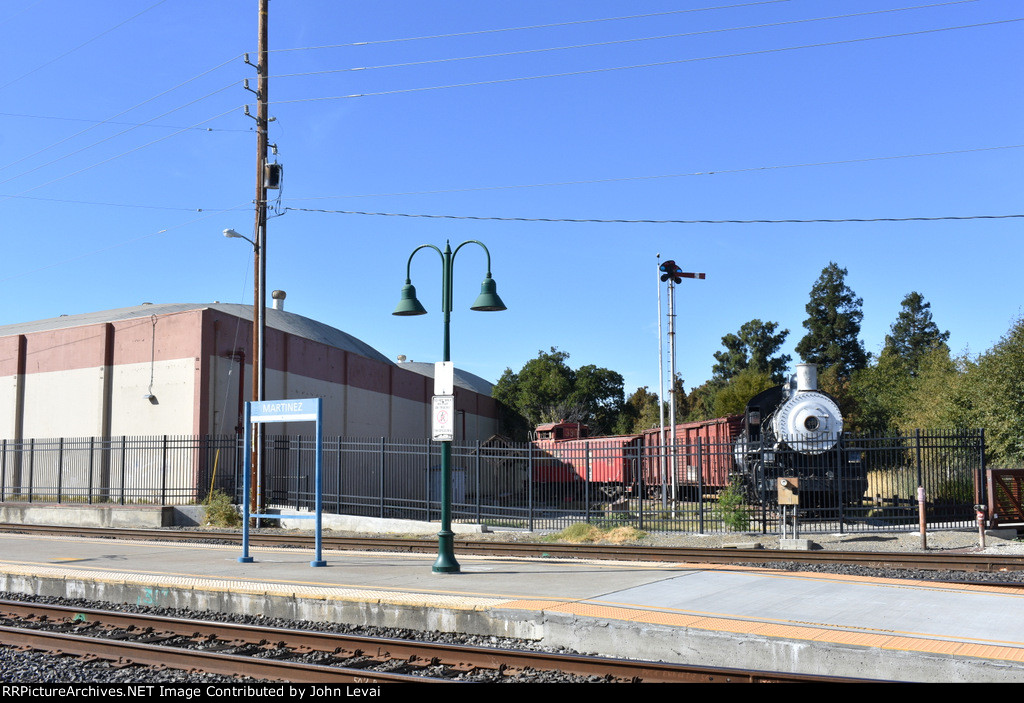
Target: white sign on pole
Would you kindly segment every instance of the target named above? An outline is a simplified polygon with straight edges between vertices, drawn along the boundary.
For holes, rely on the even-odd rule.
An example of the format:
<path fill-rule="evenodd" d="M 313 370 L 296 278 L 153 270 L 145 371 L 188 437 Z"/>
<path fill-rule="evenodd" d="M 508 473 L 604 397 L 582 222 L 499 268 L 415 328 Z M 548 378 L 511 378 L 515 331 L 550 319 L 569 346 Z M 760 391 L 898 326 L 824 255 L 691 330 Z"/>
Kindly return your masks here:
<path fill-rule="evenodd" d="M 454 366 L 452 361 L 446 362 L 435 362 L 434 385 L 434 395 L 439 396 L 449 396 L 454 394 Z"/>
<path fill-rule="evenodd" d="M 450 395 L 433 396 L 432 411 L 432 440 L 437 441 L 454 441 L 455 427 L 455 409 L 454 396 Z"/>

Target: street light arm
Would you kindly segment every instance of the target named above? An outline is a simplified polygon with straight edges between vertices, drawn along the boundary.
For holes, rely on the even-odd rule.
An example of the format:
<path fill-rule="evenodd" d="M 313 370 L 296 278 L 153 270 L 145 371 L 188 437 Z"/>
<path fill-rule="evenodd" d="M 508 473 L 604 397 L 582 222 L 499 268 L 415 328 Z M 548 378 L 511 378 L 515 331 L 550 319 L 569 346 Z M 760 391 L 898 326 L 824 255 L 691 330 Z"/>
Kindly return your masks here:
<path fill-rule="evenodd" d="M 477 240 L 468 240 L 457 246 L 452 255 L 453 261 L 455 256 L 461 248 L 467 244 L 473 243 L 478 245 L 484 249 L 487 260 L 487 277 L 491 278 L 491 257 L 488 248 L 481 242 Z"/>
<path fill-rule="evenodd" d="M 249 242 L 258 252 L 259 248 L 257 243 L 251 239 L 240 233 L 232 229 L 224 229 L 223 232 L 223 236 L 230 238 L 241 238 Z"/>
<path fill-rule="evenodd" d="M 411 284 L 411 262 L 416 253 L 422 249 L 427 248 L 433 248 L 442 258 L 442 263 L 443 265 L 444 258 L 443 254 L 439 248 L 431 244 L 424 244 L 416 248 L 409 257 L 407 264 L 407 271 L 406 284 Z"/>

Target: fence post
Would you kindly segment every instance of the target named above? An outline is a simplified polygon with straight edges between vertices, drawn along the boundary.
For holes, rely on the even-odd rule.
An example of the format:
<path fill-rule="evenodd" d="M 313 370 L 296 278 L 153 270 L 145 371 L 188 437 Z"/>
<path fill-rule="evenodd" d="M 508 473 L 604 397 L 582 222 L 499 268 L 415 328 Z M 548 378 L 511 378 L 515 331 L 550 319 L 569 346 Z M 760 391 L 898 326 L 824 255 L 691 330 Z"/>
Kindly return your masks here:
<path fill-rule="evenodd" d="M 93 505 L 93 479 L 95 446 L 95 437 L 89 437 L 89 451 L 88 474 L 88 480 L 87 484 L 88 494 L 88 504 Z"/>
<path fill-rule="evenodd" d="M 842 445 L 842 437 L 835 443 L 836 461 L 836 477 L 838 484 L 838 488 L 837 492 L 839 533 L 842 534 L 845 532 L 845 523 L 844 518 L 845 512 L 844 487 L 848 466 L 844 460 L 845 456 L 844 448 Z M 794 522 L 794 533 L 796 528 Z M 799 506 L 797 506 L 797 516 Z"/>
<path fill-rule="evenodd" d="M 384 481 L 385 459 L 385 437 L 381 436 L 380 439 L 379 466 L 378 488 L 379 492 L 379 513 L 378 517 L 383 518 L 384 516 Z"/>
<path fill-rule="evenodd" d="M 0 502 L 5 501 L 6 474 L 7 439 L 2 439 L 2 454 L 0 454 Z"/>
<path fill-rule="evenodd" d="M 917 486 L 923 488 L 924 486 L 921 457 L 921 446 L 920 429 L 915 429 L 915 468 L 917 479 Z M 927 504 L 926 502 L 924 507 L 925 513 L 925 519 L 927 523 Z M 925 496 L 927 500 L 927 490 Z"/>
<path fill-rule="evenodd" d="M 481 511 L 481 499 L 480 495 L 481 491 L 481 444 L 479 439 L 475 439 L 476 454 L 475 467 L 475 500 L 476 522 L 482 524 Z"/>
<path fill-rule="evenodd" d="M 121 461 L 120 484 L 120 504 L 124 506 L 125 500 L 126 486 L 125 482 L 126 476 L 126 454 L 127 450 L 126 445 L 126 436 L 122 435 L 121 442 Z"/>
<path fill-rule="evenodd" d="M 591 517 L 590 510 L 590 489 L 592 478 L 592 469 L 591 462 L 590 441 L 585 442 L 585 477 L 584 490 L 585 518 L 588 523 Z"/>
<path fill-rule="evenodd" d="M 62 489 L 63 467 L 63 454 L 64 438 L 60 437 L 58 441 L 58 455 L 57 478 L 57 502 L 59 505 L 62 501 Z"/>
<path fill-rule="evenodd" d="M 162 445 L 161 449 L 162 453 L 161 472 L 161 505 L 165 505 L 167 501 L 167 471 L 168 473 L 167 461 L 168 435 L 162 435 Z"/>
<path fill-rule="evenodd" d="M 762 534 L 767 534 L 767 528 L 766 487 L 767 470 L 765 466 L 765 451 L 763 435 L 759 443 L 759 460 L 758 464 L 760 468 L 761 477 L 758 481 L 757 471 L 754 472 L 755 487 L 760 497 L 760 505 Z"/>
<path fill-rule="evenodd" d="M 430 523 L 432 512 L 432 493 L 431 493 L 433 473 L 432 466 L 432 449 L 430 441 L 428 439 L 425 443 L 425 449 L 427 458 L 426 463 L 427 468 L 426 477 L 426 499 L 424 503 L 426 515 L 426 521 Z M 441 497 L 441 492 L 445 489 L 439 485 L 439 500 Z"/>
<path fill-rule="evenodd" d="M 528 442 L 527 447 L 527 482 L 528 514 L 528 520 L 529 530 L 532 532 L 535 526 L 534 517 L 533 475 L 534 475 L 533 444 Z"/>
<path fill-rule="evenodd" d="M 699 435 L 696 439 L 697 467 L 697 484 L 698 506 L 698 532 L 704 533 L 703 489 L 703 446 L 702 439 Z"/>
<path fill-rule="evenodd" d="M 976 504 L 984 503 L 986 499 L 985 496 L 989 493 L 989 489 L 987 485 L 987 477 L 985 461 L 985 430 L 982 428 L 979 436 L 980 442 L 978 468 L 977 471 L 975 498 Z M 994 507 L 989 500 L 988 510 L 987 512 L 990 517 Z"/>
<path fill-rule="evenodd" d="M 33 502 L 33 480 L 34 476 L 33 472 L 34 468 L 34 438 L 31 438 L 29 445 L 29 470 L 28 493 L 28 501 L 29 503 Z"/>
<path fill-rule="evenodd" d="M 635 448 L 634 469 L 634 476 L 633 483 L 637 486 L 638 506 L 638 529 L 642 531 L 644 528 L 644 484 L 642 447 L 639 443 Z"/>
<path fill-rule="evenodd" d="M 343 480 L 342 461 L 342 436 L 337 436 L 337 449 L 336 453 L 337 457 L 336 490 L 336 514 L 341 514 Z"/>

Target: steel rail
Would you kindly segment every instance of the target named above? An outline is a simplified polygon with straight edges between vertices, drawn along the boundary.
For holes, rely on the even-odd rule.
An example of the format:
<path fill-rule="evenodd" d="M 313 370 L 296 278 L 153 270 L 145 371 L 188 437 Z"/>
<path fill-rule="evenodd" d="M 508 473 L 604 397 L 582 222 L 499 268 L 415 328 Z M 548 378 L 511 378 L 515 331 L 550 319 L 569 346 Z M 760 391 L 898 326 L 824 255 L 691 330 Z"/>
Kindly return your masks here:
<path fill-rule="evenodd" d="M 456 542 L 461 553 L 482 556 L 506 556 L 549 559 L 556 558 L 683 563 L 754 563 L 759 564 L 790 563 L 850 565 L 878 568 L 979 572 L 1024 571 L 1024 556 L 941 552 L 892 552 L 723 548 L 682 548 L 650 546 L 519 542 L 496 542 L 461 539 Z M 214 531 L 119 529 L 0 524 L 0 531 L 141 540 L 241 542 L 241 533 Z M 434 553 L 437 544 L 422 538 L 323 537 L 323 549 L 420 553 Z M 313 549 L 312 535 L 271 533 L 250 533 L 250 544 L 266 547 L 296 547 Z"/>
<path fill-rule="evenodd" d="M 688 665 L 424 642 L 177 618 L 27 602 L 0 600 L 0 615 L 44 624 L 69 623 L 80 629 L 87 624 L 134 631 L 153 636 L 183 636 L 193 639 L 214 638 L 236 645 L 273 643 L 300 652 L 317 651 L 331 653 L 341 659 L 364 656 L 376 661 L 401 661 L 422 667 L 440 665 L 464 671 L 486 669 L 510 673 L 530 670 L 553 671 L 582 676 L 596 676 L 619 682 L 698 683 L 807 682 L 856 682 L 860 679 Z M 369 670 L 258 659 L 241 655 L 199 651 L 203 663 L 195 662 L 197 650 L 65 633 L 0 626 L 0 639 L 6 644 L 36 647 L 81 655 L 90 654 L 104 658 L 188 669 L 198 668 L 218 674 L 235 674 L 300 682 L 323 682 L 448 681 L 440 678 L 426 679 L 407 674 L 387 674 Z"/>

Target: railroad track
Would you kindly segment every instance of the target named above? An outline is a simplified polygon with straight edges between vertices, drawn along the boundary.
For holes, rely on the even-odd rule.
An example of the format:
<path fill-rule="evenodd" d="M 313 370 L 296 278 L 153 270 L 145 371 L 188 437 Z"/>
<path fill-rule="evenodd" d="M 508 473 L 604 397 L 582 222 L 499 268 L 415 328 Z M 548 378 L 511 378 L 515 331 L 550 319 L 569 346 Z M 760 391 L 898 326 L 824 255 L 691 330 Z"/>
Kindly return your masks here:
<path fill-rule="evenodd" d="M 794 550 L 684 548 L 632 546 L 456 540 L 458 553 L 487 556 L 510 556 L 530 558 L 561 558 L 684 563 L 783 563 L 828 564 L 876 568 L 974 572 L 1024 571 L 1024 556 L 1012 555 L 929 552 L 810 551 Z M 171 530 L 117 529 L 0 524 L 0 531 L 34 534 L 68 535 L 117 539 L 224 542 L 241 544 L 241 533 Z M 434 553 L 438 549 L 435 539 L 342 537 L 323 535 L 323 549 L 420 553 Z M 249 536 L 250 546 L 313 548 L 312 535 L 273 533 L 254 531 Z"/>
<path fill-rule="evenodd" d="M 0 600 L 0 638 L 4 645 L 113 661 L 120 665 L 156 666 L 293 683 L 342 683 L 371 684 L 413 682 L 491 681 L 504 678 L 525 681 L 542 676 L 535 672 L 551 672 L 580 681 L 698 683 L 809 682 L 852 682 L 856 679 L 713 668 L 514 650 L 507 650 L 264 627 L 16 601 Z"/>

